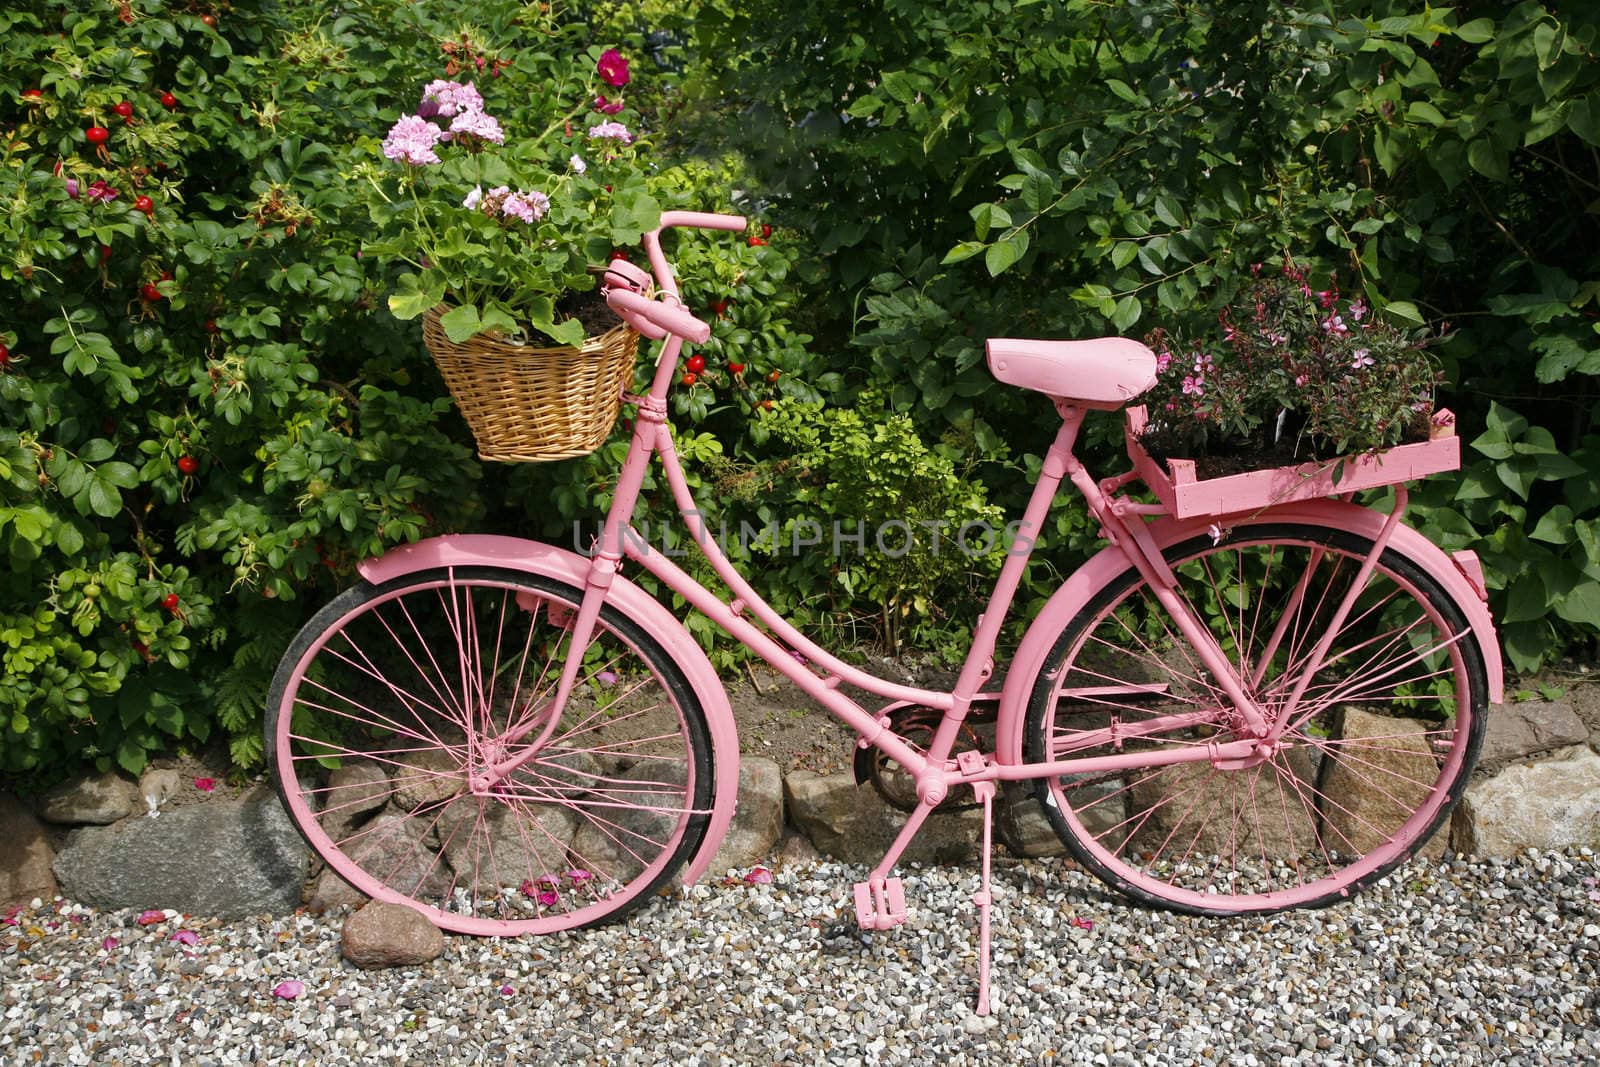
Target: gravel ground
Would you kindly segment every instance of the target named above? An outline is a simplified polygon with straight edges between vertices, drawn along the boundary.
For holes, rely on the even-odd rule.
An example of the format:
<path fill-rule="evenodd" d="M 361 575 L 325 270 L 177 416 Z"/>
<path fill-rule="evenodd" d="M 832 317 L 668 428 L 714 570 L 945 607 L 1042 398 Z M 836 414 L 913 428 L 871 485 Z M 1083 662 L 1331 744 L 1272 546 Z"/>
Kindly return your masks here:
<path fill-rule="evenodd" d="M 769 885 L 704 884 L 601 930 L 511 941 L 449 937 L 444 956 L 423 968 L 361 973 L 339 958 L 339 915 L 223 923 L 173 914 L 141 927 L 137 912 L 102 913 L 61 901 L 23 910 L 0 933 L 0 1063 L 142 1064 L 589 1063 L 1230 1063 L 1600 1063 L 1600 890 L 1593 850 L 1492 861 L 1415 864 L 1335 909 L 1246 920 L 1200 920 L 1142 910 L 1110 897 L 1090 877 L 1049 862 L 1008 863 L 996 871 L 995 1014 L 987 1021 L 972 1015 L 976 968 L 972 871 L 919 868 L 905 873 L 910 923 L 872 936 L 838 925 L 859 869 L 824 863 L 781 870 Z M 286 979 L 305 984 L 296 1000 L 272 995 Z M 192 947 L 172 938 L 181 929 L 197 935 Z"/>

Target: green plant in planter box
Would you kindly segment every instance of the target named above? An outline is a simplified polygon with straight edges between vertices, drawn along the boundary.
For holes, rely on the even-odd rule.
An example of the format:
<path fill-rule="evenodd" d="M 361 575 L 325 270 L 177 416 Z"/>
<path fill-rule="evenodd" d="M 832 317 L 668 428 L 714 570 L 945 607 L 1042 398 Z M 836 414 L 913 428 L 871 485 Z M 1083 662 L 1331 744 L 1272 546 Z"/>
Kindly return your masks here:
<path fill-rule="evenodd" d="M 380 235 L 365 251 L 398 259 L 412 268 L 399 274 L 387 303 L 397 317 L 409 320 L 443 304 L 449 308 L 439 320 L 449 338 L 458 343 L 480 333 L 511 339 L 552 338 L 563 344 L 581 343 L 587 329 L 561 302 L 565 295 L 595 288 L 591 265 L 606 262 L 614 249 L 636 244 L 643 232 L 658 225 L 660 208 L 648 191 L 639 164 L 641 144 L 620 92 L 632 80 L 628 61 L 613 49 L 562 50 L 559 37 L 547 50 L 521 52 L 514 63 L 497 59 L 466 36 L 458 46 L 463 71 L 479 71 L 474 81 L 436 79 L 421 88 L 416 111 L 398 118 L 381 144 L 383 161 L 370 161 L 358 171 L 370 191 L 371 218 Z M 496 114 L 517 116 L 503 124 Z"/>
<path fill-rule="evenodd" d="M 1305 459 L 1374 451 L 1427 437 L 1440 370 L 1427 345 L 1434 339 L 1429 328 L 1405 330 L 1379 318 L 1362 297 L 1347 298 L 1334 287 L 1316 291 L 1304 270 L 1287 257 L 1278 272 L 1253 267 L 1254 279 L 1237 300 L 1218 315 L 1222 336 L 1200 340 L 1156 330 L 1145 338 L 1157 355 L 1158 383 L 1141 398 L 1150 415 L 1141 443 L 1155 454 L 1193 458 L 1223 454 Z"/>

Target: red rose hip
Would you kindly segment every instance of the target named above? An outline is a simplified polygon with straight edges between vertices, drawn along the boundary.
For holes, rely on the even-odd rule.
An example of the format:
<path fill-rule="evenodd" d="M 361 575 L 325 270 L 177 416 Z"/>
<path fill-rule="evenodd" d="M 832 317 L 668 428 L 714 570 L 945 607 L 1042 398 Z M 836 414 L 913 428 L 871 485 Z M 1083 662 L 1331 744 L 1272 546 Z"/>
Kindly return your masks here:
<path fill-rule="evenodd" d="M 113 109 L 118 115 L 126 119 L 131 118 L 134 112 L 133 104 L 129 101 L 124 100 L 116 104 Z"/>
<path fill-rule="evenodd" d="M 141 289 L 141 295 L 146 302 L 157 302 L 163 297 L 155 283 L 145 283 Z"/>
<path fill-rule="evenodd" d="M 141 195 L 135 199 L 133 206 L 135 210 L 142 212 L 149 216 L 153 216 L 154 206 L 153 200 L 150 197 Z"/>
<path fill-rule="evenodd" d="M 698 379 L 696 374 L 692 372 L 683 374 L 681 381 L 683 385 L 688 386 L 694 385 Z"/>
<path fill-rule="evenodd" d="M 169 593 L 161 600 L 161 606 L 170 612 L 175 612 L 179 606 L 180 600 L 177 594 L 173 593 Z"/>
<path fill-rule="evenodd" d="M 90 144 L 97 145 L 103 145 L 109 140 L 109 130 L 104 127 L 98 126 L 91 126 L 85 130 L 85 138 Z"/>
<path fill-rule="evenodd" d="M 704 370 L 705 366 L 705 361 L 703 357 L 697 354 L 690 357 L 686 362 L 687 369 L 691 372 L 698 374 Z"/>
<path fill-rule="evenodd" d="M 176 108 L 178 101 L 174 94 L 170 92 L 163 92 L 159 98 L 162 105 L 169 110 Z"/>
<path fill-rule="evenodd" d="M 745 364 L 737 362 L 729 362 L 728 367 L 729 371 L 736 375 L 741 375 L 745 369 Z"/>
<path fill-rule="evenodd" d="M 184 475 L 193 475 L 197 471 L 199 466 L 198 461 L 191 456 L 185 455 L 177 459 L 177 467 Z"/>

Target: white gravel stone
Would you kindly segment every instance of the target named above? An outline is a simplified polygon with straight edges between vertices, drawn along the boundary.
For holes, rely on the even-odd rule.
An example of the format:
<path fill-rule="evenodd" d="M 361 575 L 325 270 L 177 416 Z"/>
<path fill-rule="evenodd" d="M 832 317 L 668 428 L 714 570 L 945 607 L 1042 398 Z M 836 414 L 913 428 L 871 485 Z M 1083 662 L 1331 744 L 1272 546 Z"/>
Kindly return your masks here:
<path fill-rule="evenodd" d="M 0 1063 L 170 1064 L 295 1063 L 911 1064 L 940 1063 L 1266 1064 L 1351 1062 L 1562 1063 L 1600 1062 L 1600 891 L 1592 849 L 1511 860 L 1412 865 L 1334 909 L 1229 920 L 1202 919 L 1138 909 L 1055 860 L 998 863 L 995 876 L 1009 892 L 994 916 L 993 1016 L 974 1016 L 977 970 L 973 870 L 913 867 L 903 872 L 911 917 L 904 929 L 868 934 L 854 928 L 848 887 L 866 872 L 832 862 L 779 869 L 771 885 L 702 885 L 598 930 L 512 940 L 449 937 L 442 957 L 414 970 L 359 972 L 339 959 L 340 913 L 232 922 L 176 915 L 142 928 L 134 912 L 101 913 L 60 899 L 18 912 L 0 931 Z M 272 989 L 288 979 L 305 983 L 296 1000 L 276 998 Z M 197 946 L 170 940 L 180 928 L 196 932 Z"/>

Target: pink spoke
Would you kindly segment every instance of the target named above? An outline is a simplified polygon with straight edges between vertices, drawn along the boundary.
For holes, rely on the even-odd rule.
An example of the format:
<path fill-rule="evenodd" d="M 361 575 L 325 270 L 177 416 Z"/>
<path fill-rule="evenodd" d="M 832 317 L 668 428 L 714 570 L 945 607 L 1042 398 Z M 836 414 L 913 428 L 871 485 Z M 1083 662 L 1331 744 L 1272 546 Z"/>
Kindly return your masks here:
<path fill-rule="evenodd" d="M 402 704 L 422 729 L 426 729 L 422 715 L 412 706 L 412 702 L 448 721 L 449 716 L 414 696 L 378 673 L 375 667 L 364 667 L 350 660 L 332 647 L 331 643 L 323 648 L 331 656 L 383 683 Z M 304 679 L 304 684 L 313 686 L 358 708 L 382 722 L 392 725 L 397 730 L 402 729 L 397 722 L 369 708 L 347 695 L 331 688 L 308 674 Z M 431 733 L 427 739 L 437 744 L 444 743 Z M 355 649 L 354 643 L 346 633 L 340 635 Z M 302 698 L 296 703 L 310 703 Z"/>

